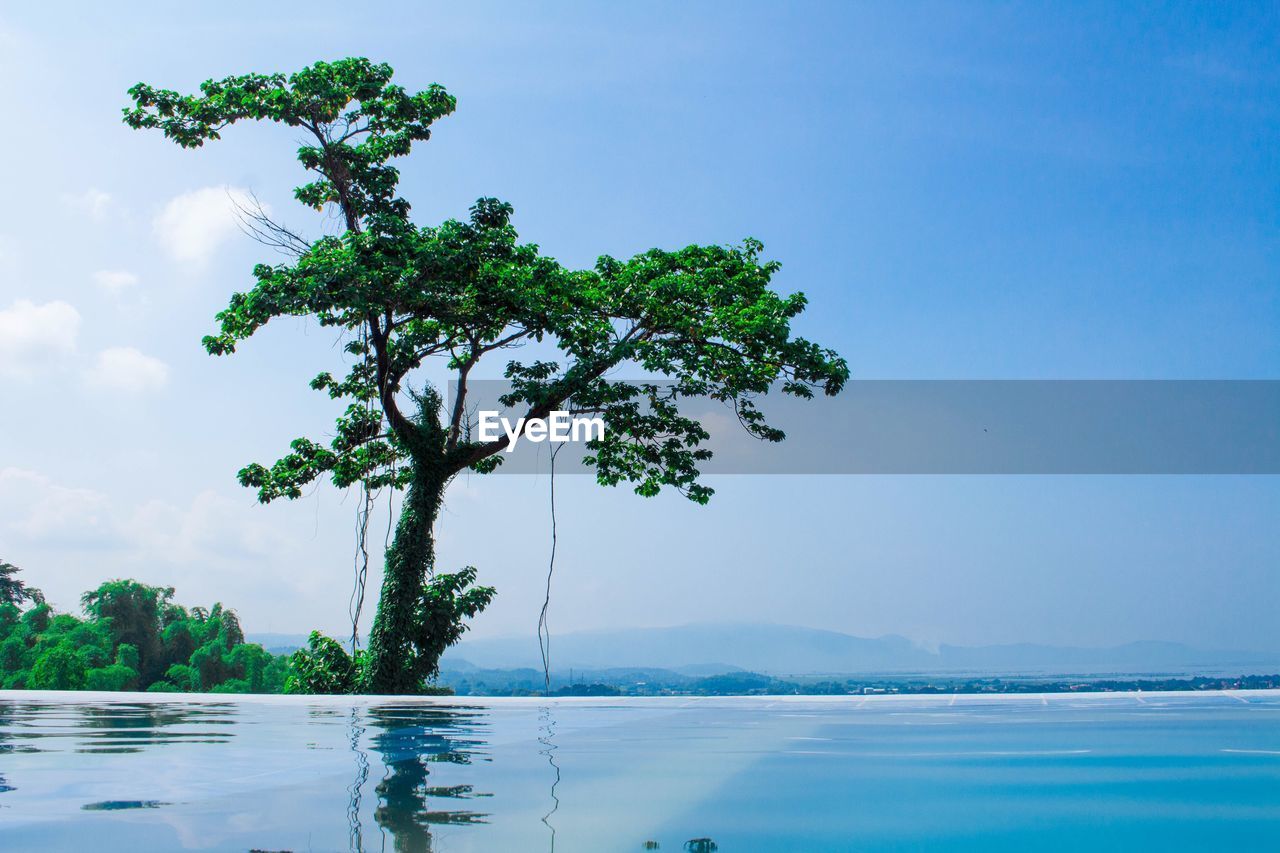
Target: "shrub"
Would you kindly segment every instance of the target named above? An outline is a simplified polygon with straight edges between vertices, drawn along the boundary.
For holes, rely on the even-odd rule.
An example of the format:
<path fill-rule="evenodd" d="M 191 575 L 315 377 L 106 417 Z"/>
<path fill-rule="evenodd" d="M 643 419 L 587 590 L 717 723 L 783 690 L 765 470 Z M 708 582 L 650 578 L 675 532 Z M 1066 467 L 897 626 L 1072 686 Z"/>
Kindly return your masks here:
<path fill-rule="evenodd" d="M 353 692 L 358 682 L 358 659 L 348 654 L 337 641 L 314 630 L 309 636 L 308 647 L 296 650 L 290 658 L 292 672 L 285 681 L 285 692 L 299 694 L 348 694 Z"/>
<path fill-rule="evenodd" d="M 71 690 L 85 689 L 86 669 L 80 657 L 74 649 L 60 644 L 41 654 L 31 669 L 27 684 L 28 689 Z"/>

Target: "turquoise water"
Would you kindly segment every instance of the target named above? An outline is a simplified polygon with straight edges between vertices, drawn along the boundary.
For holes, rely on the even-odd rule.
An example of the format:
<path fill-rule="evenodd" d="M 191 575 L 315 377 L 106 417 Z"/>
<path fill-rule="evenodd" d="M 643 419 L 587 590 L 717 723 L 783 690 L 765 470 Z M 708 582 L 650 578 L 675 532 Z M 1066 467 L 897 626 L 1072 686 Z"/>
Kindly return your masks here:
<path fill-rule="evenodd" d="M 709 849 L 707 838 L 721 851 L 1280 849 L 1280 691 L 1202 694 L 578 700 L 364 700 L 292 697 L 233 698 L 0 692 L 0 848 L 7 850 L 598 851 Z"/>

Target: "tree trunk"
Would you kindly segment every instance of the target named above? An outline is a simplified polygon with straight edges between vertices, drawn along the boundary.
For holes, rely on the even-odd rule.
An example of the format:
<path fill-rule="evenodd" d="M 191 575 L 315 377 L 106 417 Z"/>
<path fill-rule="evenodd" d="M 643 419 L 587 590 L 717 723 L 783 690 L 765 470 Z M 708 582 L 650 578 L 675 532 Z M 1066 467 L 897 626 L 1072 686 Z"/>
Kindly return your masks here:
<path fill-rule="evenodd" d="M 414 476 L 407 491 L 393 542 L 386 553 L 383 582 L 368 649 L 369 661 L 361 691 L 379 694 L 405 694 L 418 692 L 425 671 L 413 642 L 419 604 L 424 584 L 434 565 L 434 539 L 433 528 L 442 500 L 446 480 L 434 466 L 415 462 Z"/>

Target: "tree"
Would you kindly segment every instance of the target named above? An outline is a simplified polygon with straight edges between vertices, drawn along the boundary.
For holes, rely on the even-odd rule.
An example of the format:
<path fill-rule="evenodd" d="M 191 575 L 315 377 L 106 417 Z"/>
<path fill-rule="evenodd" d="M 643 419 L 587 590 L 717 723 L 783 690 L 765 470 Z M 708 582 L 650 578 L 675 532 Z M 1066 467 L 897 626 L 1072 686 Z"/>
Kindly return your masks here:
<path fill-rule="evenodd" d="M 337 641 L 314 631 L 309 636 L 308 647 L 297 649 L 291 656 L 291 673 L 285 684 L 285 693 L 320 694 L 344 694 L 352 692 L 357 686 L 357 666 L 353 657 L 346 652 Z"/>
<path fill-rule="evenodd" d="M 294 190 L 296 199 L 314 210 L 335 209 L 346 230 L 310 242 L 257 212 L 249 220 L 259 238 L 294 254 L 290 262 L 255 267 L 253 288 L 233 295 L 204 345 L 211 354 L 225 355 L 277 316 L 310 317 L 342 334 L 353 363 L 344 377 L 321 372 L 311 386 L 347 403 L 328 445 L 302 437 L 273 465 L 250 464 L 239 472 L 240 483 L 257 489 L 260 501 L 300 497 L 304 486 L 325 475 L 338 487 L 407 489 L 394 540 L 389 549 L 361 689 L 385 693 L 414 692 L 436 670 L 441 623 L 454 639 L 456 619 L 481 610 L 493 591 L 481 587 L 462 599 L 475 574 L 457 575 L 439 596 L 432 531 L 446 488 L 460 471 L 492 472 L 509 440 L 473 441 L 465 404 L 468 379 L 481 358 L 535 341 L 558 350 L 557 360 L 509 361 L 504 372 L 514 388 L 503 403 L 526 409 L 526 424 L 558 410 L 596 413 L 605 421 L 605 437 L 588 445 L 600 484 L 630 483 L 644 497 L 670 487 L 703 504 L 713 492 L 698 480 L 708 434 L 699 422 L 681 413 L 680 400 L 701 395 L 727 404 L 750 434 L 777 442 L 784 434 L 768 424 L 752 400 L 778 382 L 784 394 L 838 393 L 848 376 L 847 365 L 834 352 L 791 334 L 790 323 L 807 306 L 803 294 L 779 295 L 770 286 L 779 264 L 762 259 L 761 243 L 648 251 L 624 261 L 603 255 L 592 270 L 569 270 L 517 238 L 510 205 L 493 198 L 478 199 L 467 218 L 424 228 L 410 221 L 410 204 L 397 194 L 399 172 L 390 163 L 430 137 L 432 123 L 455 110 L 455 99 L 437 84 L 413 95 L 392 82 L 391 67 L 355 58 L 313 65 L 293 74 L 249 74 L 207 81 L 191 96 L 141 83 L 128 90 L 135 105 L 123 117 L 133 128 L 154 128 L 185 148 L 198 148 L 238 121 L 261 120 L 293 127 L 307 136 L 297 158 L 314 179 Z M 431 359 L 443 360 L 455 378 L 455 397 L 448 411 L 418 370 Z M 624 365 L 671 381 L 612 384 L 605 377 Z"/>
<path fill-rule="evenodd" d="M 37 605 L 45 602 L 41 590 L 29 586 L 15 576 L 22 570 L 16 566 L 0 559 L 0 602 L 20 606 L 25 602 L 30 602 Z"/>
<path fill-rule="evenodd" d="M 118 646 L 114 663 L 107 666 L 87 670 L 86 688 L 90 690 L 119 691 L 137 689 L 139 682 L 139 651 L 131 644 L 123 643 Z"/>
<path fill-rule="evenodd" d="M 40 655 L 35 662 L 26 685 L 29 689 L 60 690 L 77 690 L 84 689 L 86 684 L 86 668 L 74 649 L 67 644 L 59 644 Z"/>
<path fill-rule="evenodd" d="M 112 580 L 81 596 L 86 618 L 54 612 L 44 601 L 23 612 L 11 602 L 0 602 L 0 688 L 13 689 L 42 687 L 52 689 L 133 690 L 280 693 L 289 672 L 288 657 L 271 655 L 259 645 L 246 643 L 236 612 L 217 603 L 211 608 L 185 608 L 172 602 L 173 588 L 152 587 L 133 580 Z"/>
<path fill-rule="evenodd" d="M 134 580 L 113 580 L 101 584 L 97 589 L 84 593 L 80 600 L 86 614 L 95 619 L 107 621 L 114 644 L 128 644 L 134 648 L 139 659 L 137 667 L 145 682 L 150 682 L 162 675 L 167 665 L 161 630 L 161 613 L 170 603 L 175 591 L 172 587 L 160 588 L 146 585 Z"/>

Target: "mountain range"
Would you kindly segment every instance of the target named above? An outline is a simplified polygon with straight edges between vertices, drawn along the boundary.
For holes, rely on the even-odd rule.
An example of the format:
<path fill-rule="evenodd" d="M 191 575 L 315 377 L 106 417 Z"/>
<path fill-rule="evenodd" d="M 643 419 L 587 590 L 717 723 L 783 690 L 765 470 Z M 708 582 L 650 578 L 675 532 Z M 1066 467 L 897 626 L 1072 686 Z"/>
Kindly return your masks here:
<path fill-rule="evenodd" d="M 1280 653 L 1202 649 L 1175 642 L 1143 641 L 1108 647 L 1068 647 L 1026 643 L 969 647 L 945 645 L 929 648 L 897 635 L 867 638 L 831 631 L 776 624 L 696 624 L 661 628 L 628 628 L 552 635 L 551 659 L 555 669 L 659 668 L 701 674 L 745 670 L 779 676 L 796 675 L 927 674 L 934 675 L 1227 674 L 1280 672 Z M 444 655 L 443 668 L 454 670 L 542 667 L 536 635 L 524 637 L 466 639 Z M 248 639 L 278 652 L 306 643 L 303 635 L 250 635 Z"/>
<path fill-rule="evenodd" d="M 1174 642 L 1144 641 L 1109 647 L 1065 647 L 1026 643 L 972 647 L 944 645 L 929 649 L 898 635 L 865 638 L 832 631 L 774 624 L 697 624 L 663 628 L 635 628 L 571 633 L 551 638 L 551 656 L 556 668 L 658 667 L 676 670 L 726 671 L 745 670 L 776 675 L 901 673 L 932 674 L 1013 674 L 1036 675 L 1124 673 L 1213 673 L 1233 671 L 1280 671 L 1280 655 L 1232 650 L 1205 650 Z M 536 638 L 466 639 L 446 655 L 445 662 L 455 666 L 462 662 L 483 668 L 541 666 Z"/>

